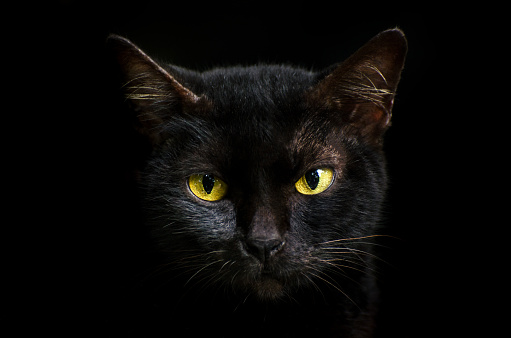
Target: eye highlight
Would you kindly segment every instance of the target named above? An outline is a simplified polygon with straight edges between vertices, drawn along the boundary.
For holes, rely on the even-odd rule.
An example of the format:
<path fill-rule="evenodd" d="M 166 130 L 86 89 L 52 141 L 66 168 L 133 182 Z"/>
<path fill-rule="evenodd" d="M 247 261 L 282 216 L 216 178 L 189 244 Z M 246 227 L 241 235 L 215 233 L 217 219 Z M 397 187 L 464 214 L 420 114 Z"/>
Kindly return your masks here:
<path fill-rule="evenodd" d="M 318 194 L 328 189 L 333 181 L 334 173 L 332 169 L 326 168 L 322 168 L 318 169 L 314 169 L 307 172 L 295 183 L 295 187 L 298 192 L 305 195 L 311 195 Z"/>
<path fill-rule="evenodd" d="M 194 174 L 188 179 L 188 183 L 190 190 L 194 195 L 203 200 L 208 201 L 217 201 L 221 199 L 226 195 L 227 191 L 227 184 L 218 178 L 213 175 L 205 174 Z"/>

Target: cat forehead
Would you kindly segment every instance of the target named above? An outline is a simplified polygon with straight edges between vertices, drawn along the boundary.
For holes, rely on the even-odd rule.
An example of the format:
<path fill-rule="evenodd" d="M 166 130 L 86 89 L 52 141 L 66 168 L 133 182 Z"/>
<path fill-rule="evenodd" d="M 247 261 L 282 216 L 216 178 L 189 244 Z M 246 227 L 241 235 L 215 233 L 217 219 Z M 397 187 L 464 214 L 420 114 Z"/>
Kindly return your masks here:
<path fill-rule="evenodd" d="M 276 121 L 276 119 L 264 119 L 259 116 L 247 114 L 243 118 L 234 119 L 228 113 L 225 119 L 210 119 L 199 124 L 192 122 L 186 126 L 195 125 L 194 129 L 186 132 L 194 141 L 190 142 L 191 146 L 182 149 L 191 156 L 184 155 L 193 163 L 192 167 L 200 171 L 212 171 L 220 174 L 241 168 L 245 171 L 248 167 L 253 172 L 258 170 L 283 171 L 301 171 L 310 169 L 315 166 L 336 166 L 344 160 L 346 154 L 340 135 L 332 125 L 327 123 L 318 123 L 314 124 L 303 122 L 301 118 Z"/>
<path fill-rule="evenodd" d="M 303 69 L 281 65 L 256 65 L 258 66 L 218 68 L 201 73 L 194 73 L 192 77 L 197 80 L 193 83 L 187 83 L 192 89 L 200 95 L 204 95 L 211 104 L 206 114 L 200 114 L 207 122 L 202 126 L 211 126 L 217 135 L 224 134 L 225 139 L 235 139 L 235 144 L 261 145 L 265 142 L 269 145 L 299 143 L 308 137 L 325 139 L 325 134 L 332 132 L 331 118 L 326 113 L 318 120 L 314 107 L 311 107 L 307 97 L 307 93 L 317 80 L 317 74 Z M 302 148 L 308 145 L 302 144 Z"/>
<path fill-rule="evenodd" d="M 311 84 L 313 82 L 314 74 L 305 70 L 288 66 L 276 65 L 260 65 L 258 66 L 221 68 L 201 73 L 201 87 L 197 89 L 216 104 L 220 106 L 226 106 L 241 105 L 245 104 L 244 108 L 249 109 L 251 104 L 258 109 L 261 106 L 275 106 L 287 104 L 292 101 L 298 101 Z"/>
<path fill-rule="evenodd" d="M 253 65 L 251 66 L 237 66 L 222 68 L 216 68 L 200 73 L 205 80 L 211 82 L 221 82 L 235 85 L 255 83 L 266 83 L 269 85 L 276 85 L 295 82 L 299 83 L 304 80 L 309 79 L 314 76 L 314 73 L 297 67 L 284 65 Z"/>
<path fill-rule="evenodd" d="M 192 131 L 201 141 L 203 150 L 199 158 L 210 157 L 215 161 L 227 157 L 231 160 L 236 159 L 241 162 L 251 163 L 266 167 L 285 158 L 291 163 L 308 163 L 326 161 L 330 158 L 339 157 L 338 145 L 328 141 L 339 139 L 330 136 L 336 129 L 328 114 L 318 117 L 314 108 L 308 105 L 306 94 L 316 80 L 316 74 L 299 68 L 279 65 L 258 65 L 260 66 L 219 68 L 201 73 L 191 73 L 186 85 L 199 95 L 203 95 L 210 103 L 210 109 L 198 115 L 190 115 L 185 127 L 195 126 Z"/>

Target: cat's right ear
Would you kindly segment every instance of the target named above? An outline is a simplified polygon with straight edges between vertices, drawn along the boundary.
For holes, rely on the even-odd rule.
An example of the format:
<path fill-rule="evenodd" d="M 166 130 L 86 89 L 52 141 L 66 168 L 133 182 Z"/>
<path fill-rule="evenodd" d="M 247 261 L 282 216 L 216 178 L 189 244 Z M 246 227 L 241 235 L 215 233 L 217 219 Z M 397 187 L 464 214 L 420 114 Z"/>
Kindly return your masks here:
<path fill-rule="evenodd" d="M 116 35 L 110 35 L 107 40 L 107 47 L 119 67 L 123 93 L 131 105 L 132 109 L 135 113 L 135 126 L 138 132 L 146 136 L 153 145 L 161 143 L 166 137 L 164 133 L 166 123 L 172 115 L 198 104 L 202 99 L 177 81 L 174 77 L 129 40 Z"/>

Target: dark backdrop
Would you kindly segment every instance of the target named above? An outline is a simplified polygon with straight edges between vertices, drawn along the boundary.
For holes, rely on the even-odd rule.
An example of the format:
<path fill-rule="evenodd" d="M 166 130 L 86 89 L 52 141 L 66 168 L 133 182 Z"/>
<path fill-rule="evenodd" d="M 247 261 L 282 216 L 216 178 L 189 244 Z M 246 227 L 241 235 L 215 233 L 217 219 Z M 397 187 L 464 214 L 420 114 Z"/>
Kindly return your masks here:
<path fill-rule="evenodd" d="M 467 37 L 481 41 L 479 34 L 464 20 L 453 21 L 458 12 L 411 2 L 404 5 L 347 4 L 343 2 L 296 2 L 291 5 L 257 1 L 200 4 L 147 1 L 134 2 L 128 1 L 93 2 L 63 0 L 46 8 L 49 14 L 44 17 L 44 31 L 35 31 L 42 45 L 36 52 L 47 56 L 50 62 L 40 65 L 52 78 L 48 85 L 58 89 L 60 102 L 43 101 L 58 108 L 58 114 L 48 119 L 57 131 L 49 133 L 55 164 L 52 179 L 59 182 L 59 210 L 51 209 L 51 215 L 60 225 L 52 257 L 52 272 L 57 278 L 42 289 L 46 299 L 38 305 L 56 304 L 58 312 L 45 322 L 50 328 L 67 332 L 100 331 L 108 326 L 108 317 L 127 301 L 119 282 L 123 272 L 133 259 L 129 245 L 136 245 L 136 234 L 127 218 L 122 172 L 129 150 L 123 142 L 118 113 L 115 107 L 117 83 L 112 79 L 104 49 L 105 39 L 111 32 L 127 37 L 156 59 L 182 66 L 201 70 L 220 65 L 251 64 L 259 62 L 282 62 L 314 69 L 319 69 L 343 60 L 378 32 L 393 27 L 400 27 L 408 37 L 409 51 L 393 110 L 393 121 L 385 143 L 391 182 L 385 217 L 388 233 L 399 238 L 388 253 L 389 266 L 383 271 L 383 331 L 386 337 L 428 337 L 440 331 L 448 337 L 459 329 L 456 319 L 466 299 L 460 288 L 461 276 L 470 275 L 471 269 L 457 247 L 467 229 L 457 218 L 457 198 L 463 185 L 463 172 L 458 170 L 458 163 L 467 159 L 459 150 L 467 145 L 453 130 L 464 129 L 457 122 L 472 118 L 474 111 L 455 109 L 458 93 L 454 85 L 461 70 L 459 57 L 470 53 Z"/>

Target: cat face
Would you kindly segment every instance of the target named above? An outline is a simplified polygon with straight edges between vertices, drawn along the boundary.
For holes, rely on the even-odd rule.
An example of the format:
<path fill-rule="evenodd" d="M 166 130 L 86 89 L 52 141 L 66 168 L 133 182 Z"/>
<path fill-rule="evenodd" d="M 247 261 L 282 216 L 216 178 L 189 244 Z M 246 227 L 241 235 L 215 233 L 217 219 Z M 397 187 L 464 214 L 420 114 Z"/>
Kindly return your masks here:
<path fill-rule="evenodd" d="M 186 279 L 186 284 L 223 288 L 236 293 L 253 295 L 262 300 L 274 300 L 304 288 L 317 288 L 321 284 L 342 291 L 345 283 L 352 284 L 365 273 L 370 255 L 367 243 L 374 234 L 386 186 L 386 178 L 380 140 L 390 120 L 390 112 L 407 45 L 401 31 L 391 30 L 380 34 L 342 64 L 325 73 L 315 73 L 287 66 L 271 66 L 235 67 L 196 73 L 173 66 L 162 67 L 125 39 L 113 36 L 109 42 L 117 56 L 125 78 L 124 88 L 132 109 L 135 127 L 153 148 L 141 175 L 141 183 L 147 220 L 159 249 L 167 258 L 170 266 Z"/>

